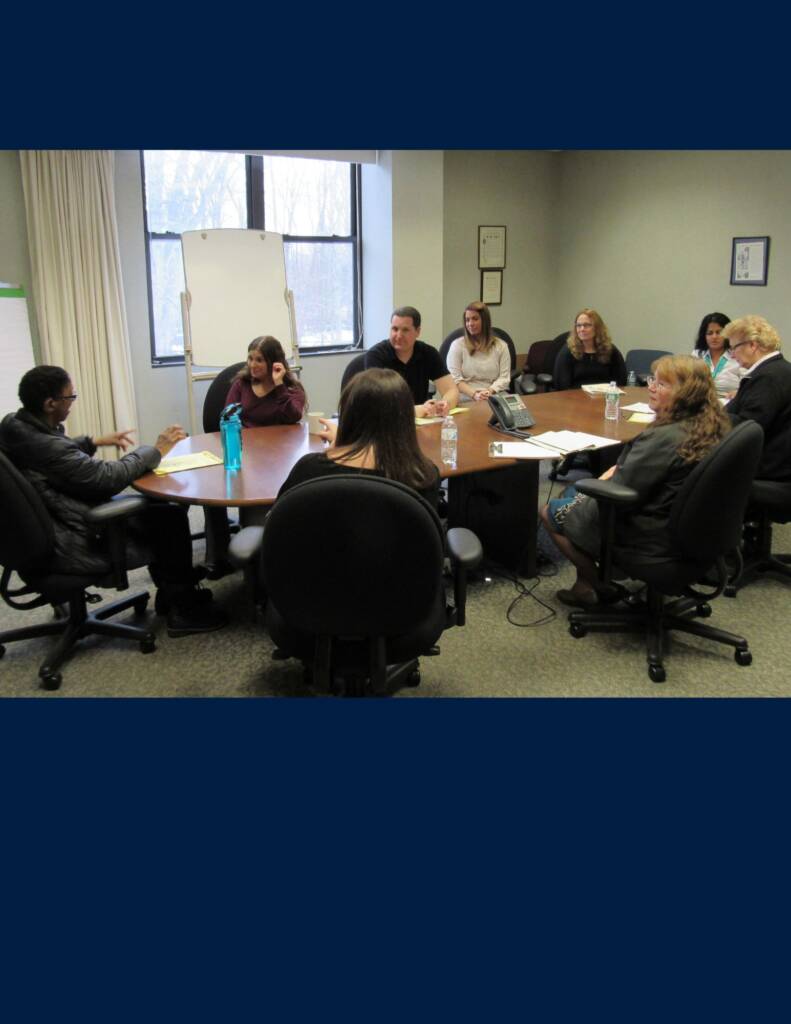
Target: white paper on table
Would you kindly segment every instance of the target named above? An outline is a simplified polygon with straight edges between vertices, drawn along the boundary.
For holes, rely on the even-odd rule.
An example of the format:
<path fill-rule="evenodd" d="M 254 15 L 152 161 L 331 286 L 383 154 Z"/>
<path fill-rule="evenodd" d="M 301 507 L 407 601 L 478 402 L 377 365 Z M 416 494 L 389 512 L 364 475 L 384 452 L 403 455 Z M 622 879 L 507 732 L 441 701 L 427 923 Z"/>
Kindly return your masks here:
<path fill-rule="evenodd" d="M 610 389 L 610 385 L 606 383 L 599 383 L 597 384 L 584 384 L 580 386 L 582 390 L 589 394 L 606 394 Z M 620 394 L 626 394 L 623 390 L 619 388 L 614 389 Z"/>
<path fill-rule="evenodd" d="M 621 407 L 622 411 L 644 413 L 653 415 L 653 411 L 647 403 L 636 402 L 626 406 Z"/>

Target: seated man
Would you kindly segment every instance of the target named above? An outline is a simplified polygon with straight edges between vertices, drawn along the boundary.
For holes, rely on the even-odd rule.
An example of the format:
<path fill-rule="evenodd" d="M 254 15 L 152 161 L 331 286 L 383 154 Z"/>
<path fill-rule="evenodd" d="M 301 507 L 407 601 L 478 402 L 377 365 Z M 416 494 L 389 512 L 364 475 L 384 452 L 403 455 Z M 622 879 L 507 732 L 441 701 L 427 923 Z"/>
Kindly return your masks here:
<path fill-rule="evenodd" d="M 391 317 L 390 338 L 373 346 L 366 354 L 365 367 L 392 369 L 401 375 L 411 390 L 415 404 L 415 412 L 418 417 L 444 416 L 459 403 L 458 390 L 444 360 L 434 347 L 418 340 L 420 334 L 421 316 L 415 307 L 405 306 L 394 310 Z M 433 380 L 437 389 L 437 398 L 429 401 L 428 382 Z"/>
<path fill-rule="evenodd" d="M 745 371 L 735 395 L 725 408 L 734 424 L 750 419 L 759 423 L 764 431 L 764 446 L 760 464 L 756 471 L 756 479 L 779 481 L 791 480 L 791 364 L 785 360 L 780 351 L 781 341 L 777 331 L 763 317 L 751 315 L 732 321 L 724 327 L 721 336 L 729 340 L 731 354 Z"/>
<path fill-rule="evenodd" d="M 52 570 L 67 574 L 109 572 L 110 565 L 84 518 L 84 512 L 124 490 L 131 482 L 155 467 L 174 444 L 187 435 L 177 424 L 164 429 L 154 446 L 143 445 L 125 455 L 118 461 L 104 461 L 92 458 L 98 446 L 115 446 L 125 451 L 130 445 L 129 430 L 94 439 L 84 436 L 69 439 L 62 425 L 77 397 L 68 373 L 60 367 L 38 366 L 22 376 L 18 393 L 23 407 L 0 422 L 0 448 L 36 487 L 53 520 L 55 543 Z M 175 637 L 219 629 L 228 622 L 226 616 L 210 606 L 211 592 L 197 587 L 197 574 L 192 565 L 192 548 L 186 507 L 151 501 L 145 510 L 129 519 L 127 557 L 140 565 L 150 556 L 149 571 L 158 588 L 155 605 L 157 613 L 167 615 L 168 636 Z"/>

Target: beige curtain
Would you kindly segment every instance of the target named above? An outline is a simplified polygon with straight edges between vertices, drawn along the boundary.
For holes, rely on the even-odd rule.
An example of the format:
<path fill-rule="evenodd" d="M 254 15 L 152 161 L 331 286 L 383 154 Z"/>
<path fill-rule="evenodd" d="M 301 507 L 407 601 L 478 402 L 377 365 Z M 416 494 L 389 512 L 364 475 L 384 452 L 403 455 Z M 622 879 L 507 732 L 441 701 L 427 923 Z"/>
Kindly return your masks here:
<path fill-rule="evenodd" d="M 128 331 L 123 293 L 114 194 L 113 153 L 105 151 L 20 151 L 34 294 L 44 363 L 65 367 L 79 395 L 67 422 L 68 434 L 97 436 L 124 429 L 138 429 Z M 103 449 L 103 457 L 112 456 L 113 449 Z"/>

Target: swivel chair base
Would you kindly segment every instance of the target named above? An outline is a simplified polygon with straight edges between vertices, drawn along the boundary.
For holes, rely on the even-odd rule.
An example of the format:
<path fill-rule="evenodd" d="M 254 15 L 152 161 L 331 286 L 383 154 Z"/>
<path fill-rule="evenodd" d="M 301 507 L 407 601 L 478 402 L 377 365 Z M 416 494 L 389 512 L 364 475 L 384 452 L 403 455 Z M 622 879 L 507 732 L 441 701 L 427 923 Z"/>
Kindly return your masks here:
<path fill-rule="evenodd" d="M 677 598 L 667 601 L 662 594 L 648 589 L 645 601 L 633 604 L 626 610 L 575 611 L 569 614 L 569 633 L 576 638 L 583 638 L 589 631 L 610 632 L 645 632 L 649 678 L 656 683 L 665 682 L 666 674 L 663 662 L 666 631 L 675 630 L 732 646 L 736 663 L 743 666 L 751 664 L 752 656 L 745 638 L 709 625 L 692 621 L 693 616 L 707 618 L 712 612 L 707 602 L 686 597 Z"/>
<path fill-rule="evenodd" d="M 41 689 L 57 690 L 63 681 L 59 669 L 80 638 L 93 634 L 101 634 L 135 641 L 139 643 L 141 652 L 145 654 L 153 652 L 156 646 L 154 634 L 147 628 L 105 621 L 115 614 L 134 608 L 135 614 L 143 615 L 149 600 L 149 593 L 141 592 L 118 600 L 105 605 L 94 614 L 89 614 L 87 610 L 88 597 L 84 591 L 68 600 L 69 617 L 58 617 L 53 621 L 6 631 L 0 633 L 0 658 L 5 654 L 5 643 L 51 635 L 59 636 L 49 651 L 38 672 Z"/>

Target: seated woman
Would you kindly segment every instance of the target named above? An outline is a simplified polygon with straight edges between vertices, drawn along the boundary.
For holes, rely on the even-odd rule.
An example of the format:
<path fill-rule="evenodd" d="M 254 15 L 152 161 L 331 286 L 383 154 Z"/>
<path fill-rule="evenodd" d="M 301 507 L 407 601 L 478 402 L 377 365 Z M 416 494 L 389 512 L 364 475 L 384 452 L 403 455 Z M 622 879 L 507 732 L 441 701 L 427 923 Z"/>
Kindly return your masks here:
<path fill-rule="evenodd" d="M 712 374 L 716 390 L 720 397 L 731 397 L 737 390 L 744 371 L 730 352 L 729 341 L 721 336 L 722 329 L 730 323 L 730 319 L 722 313 L 716 312 L 704 316 L 699 328 L 695 345 L 692 355 L 703 360 Z"/>
<path fill-rule="evenodd" d="M 584 384 L 608 383 L 613 380 L 620 386 L 625 385 L 627 377 L 625 362 L 622 355 L 612 342 L 607 328 L 597 311 L 585 307 L 577 315 L 566 345 L 558 354 L 553 373 L 553 387 L 558 390 L 579 388 Z"/>
<path fill-rule="evenodd" d="M 330 446 L 326 451 L 306 454 L 296 463 L 280 489 L 278 497 L 297 484 L 310 479 L 340 473 L 364 473 L 386 477 L 413 488 L 436 509 L 439 495 L 439 470 L 420 450 L 416 434 L 414 398 L 407 384 L 397 372 L 389 369 L 372 368 L 355 375 L 344 388 L 340 398 L 338 423 L 321 418 Z"/>
<path fill-rule="evenodd" d="M 302 417 L 306 402 L 306 395 L 303 387 L 289 369 L 281 343 L 272 336 L 262 336 L 253 340 L 248 347 L 247 365 L 238 373 L 229 390 L 225 404 L 241 403 L 241 419 L 243 427 L 254 427 L 298 423 Z"/>
<path fill-rule="evenodd" d="M 703 362 L 688 356 L 663 356 L 656 364 L 654 377 L 649 377 L 648 403 L 656 414 L 655 422 L 625 446 L 615 465 L 602 474 L 601 479 L 611 478 L 639 492 L 639 505 L 616 513 L 616 561 L 618 548 L 637 551 L 648 561 L 664 561 L 672 556 L 672 548 L 668 525 L 673 501 L 687 475 L 709 450 L 721 440 L 730 429 L 730 422 L 718 401 L 711 374 Z M 588 607 L 597 603 L 597 559 L 600 549 L 598 507 L 595 499 L 578 494 L 573 497 L 551 501 L 542 511 L 542 519 L 555 545 L 576 566 L 577 578 L 571 589 L 557 591 L 558 600 L 570 606 Z"/>
<path fill-rule="evenodd" d="M 464 313 L 464 336 L 454 340 L 449 349 L 447 357 L 448 369 L 457 386 L 461 402 L 485 400 L 492 394 L 509 389 L 511 367 L 510 355 L 507 344 L 492 332 L 490 311 L 483 302 L 474 301 L 467 306 Z"/>

